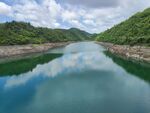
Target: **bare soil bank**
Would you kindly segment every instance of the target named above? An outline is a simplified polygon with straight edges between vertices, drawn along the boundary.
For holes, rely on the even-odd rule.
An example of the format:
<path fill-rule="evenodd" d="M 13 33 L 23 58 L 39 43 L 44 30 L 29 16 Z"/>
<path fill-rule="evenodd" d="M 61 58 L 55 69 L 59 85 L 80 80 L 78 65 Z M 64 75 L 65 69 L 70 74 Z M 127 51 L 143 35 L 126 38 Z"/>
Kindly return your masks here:
<path fill-rule="evenodd" d="M 71 42 L 63 42 L 59 43 L 53 43 L 39 44 L 35 45 L 37 44 L 22 45 L 6 46 L 0 46 L 0 58 L 12 57 L 13 56 L 24 55 L 34 53 L 38 53 L 47 51 L 47 50 L 52 48 L 64 46 L 69 44 Z"/>
<path fill-rule="evenodd" d="M 136 46 L 122 45 L 118 45 L 110 43 L 100 42 L 96 42 L 96 43 L 101 45 L 105 47 L 109 51 L 112 53 L 117 54 L 123 57 L 129 58 L 134 60 L 143 61 L 149 63 L 150 63 L 150 47 L 140 46 Z"/>

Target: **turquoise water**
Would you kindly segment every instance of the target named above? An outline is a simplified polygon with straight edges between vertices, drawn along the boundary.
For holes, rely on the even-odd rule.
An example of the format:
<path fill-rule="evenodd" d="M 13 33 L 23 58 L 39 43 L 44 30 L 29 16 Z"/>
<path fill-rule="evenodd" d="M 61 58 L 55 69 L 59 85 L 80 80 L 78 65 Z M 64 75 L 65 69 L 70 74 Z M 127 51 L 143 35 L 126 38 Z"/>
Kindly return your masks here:
<path fill-rule="evenodd" d="M 0 64 L 0 113 L 149 113 L 150 111 L 150 67 L 119 58 L 110 54 L 107 54 L 105 48 L 98 45 L 93 42 L 82 42 L 78 43 L 71 44 L 66 47 L 58 48 L 50 50 L 43 55 L 25 59 Z"/>

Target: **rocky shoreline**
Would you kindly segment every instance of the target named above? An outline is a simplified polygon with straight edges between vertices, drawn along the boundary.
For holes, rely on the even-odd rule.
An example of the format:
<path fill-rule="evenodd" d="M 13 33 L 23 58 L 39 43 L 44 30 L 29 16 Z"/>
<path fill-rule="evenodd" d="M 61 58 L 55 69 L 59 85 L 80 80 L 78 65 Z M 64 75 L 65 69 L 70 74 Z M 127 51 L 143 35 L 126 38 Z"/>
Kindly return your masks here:
<path fill-rule="evenodd" d="M 150 63 L 150 47 L 140 46 L 136 46 L 122 45 L 118 45 L 110 43 L 100 42 L 96 42 L 96 43 L 101 45 L 103 46 L 109 51 L 114 54 L 116 54 L 122 57 L 128 58 L 133 60 L 144 61 L 142 62 Z"/>
<path fill-rule="evenodd" d="M 69 44 L 73 42 L 61 42 L 59 43 L 54 43 L 38 44 L 21 45 L 7 46 L 0 46 L 0 59 L 10 58 L 12 57 L 19 56 L 23 56 L 34 53 L 40 53 L 45 52 L 52 48 L 64 46 Z M 143 61 L 147 63 L 150 63 L 150 47 L 140 46 L 136 46 L 122 45 L 118 45 L 110 43 L 100 42 L 95 42 L 103 46 L 109 51 L 114 54 L 116 54 L 122 57 L 127 58 L 134 60 Z"/>
<path fill-rule="evenodd" d="M 0 59 L 11 57 L 16 56 L 29 54 L 34 53 L 39 53 L 44 52 L 52 48 L 64 46 L 69 44 L 70 43 L 72 42 L 62 42 L 60 43 L 52 43 L 40 44 L 36 44 L 22 45 L 6 46 L 0 46 Z"/>

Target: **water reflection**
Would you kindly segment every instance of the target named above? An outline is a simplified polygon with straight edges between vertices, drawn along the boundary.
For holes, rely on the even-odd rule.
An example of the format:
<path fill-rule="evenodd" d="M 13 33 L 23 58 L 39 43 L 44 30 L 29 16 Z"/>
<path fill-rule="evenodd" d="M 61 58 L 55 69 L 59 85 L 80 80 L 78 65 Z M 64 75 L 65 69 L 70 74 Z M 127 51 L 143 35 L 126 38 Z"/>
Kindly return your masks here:
<path fill-rule="evenodd" d="M 120 112 L 127 113 L 146 113 L 150 111 L 149 104 L 150 106 L 150 101 L 149 97 L 150 91 L 149 85 L 142 82 L 140 80 L 133 77 L 129 78 L 116 75 L 110 71 L 86 71 L 86 72 L 65 74 L 65 77 L 60 76 L 60 77 L 52 79 L 44 83 L 39 87 L 37 92 L 34 98 L 30 104 L 26 109 L 28 112 L 30 109 L 34 109 L 32 110 L 37 113 L 42 113 L 43 111 L 46 113 L 52 112 L 55 113 L 89 113 L 122 113 Z"/>
<path fill-rule="evenodd" d="M 69 45 L 64 49 L 64 53 L 72 53 L 87 52 L 102 51 L 106 50 L 102 47 L 103 46 L 98 45 L 93 42 L 94 43 L 90 42 L 82 42 L 80 43 L 74 43 Z"/>
<path fill-rule="evenodd" d="M 115 63 L 124 68 L 127 72 L 132 74 L 145 80 L 146 81 L 150 82 L 150 75 L 149 77 L 150 73 L 150 65 L 145 63 L 140 62 L 142 63 L 140 63 L 131 61 L 132 60 L 123 59 L 119 57 L 117 57 L 117 56 L 112 54 L 109 52 L 105 52 L 106 55 L 112 59 Z"/>
<path fill-rule="evenodd" d="M 0 113 L 38 113 L 101 113 L 146 113 L 150 112 L 150 84 L 135 76 L 136 74 L 130 73 L 120 66 L 114 62 L 114 60 L 103 53 L 104 49 L 100 46 L 93 43 L 78 43 L 76 49 L 76 44 L 70 45 L 63 49 L 63 52 L 57 49 L 57 53 L 63 53 L 64 51 L 64 55 L 44 64 L 38 65 L 32 70 L 26 73 L 21 74 L 18 76 L 15 75 L 11 76 L 0 77 L 0 107 Z M 55 51 L 53 50 L 48 53 L 54 53 Z M 91 51 L 87 51 L 89 47 Z"/>
<path fill-rule="evenodd" d="M 30 80 L 31 79 L 38 76 L 50 77 L 54 77 L 59 74 L 64 73 L 74 72 L 79 71 L 85 71 L 90 69 L 95 70 L 103 70 L 107 71 L 109 70 L 113 72 L 114 71 L 118 72 L 117 71 L 119 67 L 116 67 L 114 63 L 113 63 L 111 59 L 107 58 L 103 53 L 97 52 L 89 52 L 91 53 L 86 52 L 84 53 L 70 54 L 63 55 L 63 56 L 48 63 L 43 65 L 39 65 L 34 69 L 33 70 L 28 72 L 29 73 L 24 73 L 19 76 L 13 76 L 8 78 L 6 82 L 5 87 L 12 87 L 18 85 L 24 84 Z M 114 66 L 113 70 L 112 71 L 111 67 Z"/>
<path fill-rule="evenodd" d="M 98 52 L 96 51 L 101 51 L 101 52 L 105 50 L 105 48 L 101 47 L 103 46 L 98 45 L 93 42 L 82 42 L 78 43 L 74 43 L 68 45 L 68 46 L 61 48 L 63 47 L 51 49 L 47 52 L 50 53 L 58 53 L 56 54 L 61 53 L 65 54 L 69 53 L 73 53 L 88 52 L 96 52 L 94 51 Z"/>
<path fill-rule="evenodd" d="M 47 63 L 52 60 L 58 57 L 62 56 L 62 54 L 44 54 L 39 56 L 35 55 L 35 56 L 33 55 L 28 58 L 23 58 L 19 60 L 16 60 L 4 63 L 0 63 L 0 76 L 16 75 L 20 75 L 20 74 L 28 72 L 33 70 L 37 65 Z"/>

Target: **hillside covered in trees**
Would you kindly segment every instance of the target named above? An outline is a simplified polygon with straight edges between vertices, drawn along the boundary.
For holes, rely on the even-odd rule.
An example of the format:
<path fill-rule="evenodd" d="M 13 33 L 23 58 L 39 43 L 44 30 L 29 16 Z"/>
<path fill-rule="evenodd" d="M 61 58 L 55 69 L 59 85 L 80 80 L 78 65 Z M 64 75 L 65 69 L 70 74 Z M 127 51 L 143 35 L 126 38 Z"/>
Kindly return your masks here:
<path fill-rule="evenodd" d="M 137 13 L 127 20 L 119 24 L 108 30 L 104 32 L 99 34 L 96 39 L 98 41 L 109 42 L 117 44 L 122 44 L 139 45 L 139 44 L 146 45 L 150 45 L 150 8 L 147 9 L 142 12 L 139 12 Z"/>
<path fill-rule="evenodd" d="M 90 40 L 92 36 L 91 34 L 81 30 L 75 28 L 67 29 L 69 30 L 63 29 L 53 29 L 38 27 L 34 27 L 29 23 L 19 22 L 11 21 L 13 22 L 9 22 L 0 24 L 0 45 L 14 45 L 19 44 L 17 45 L 26 44 L 37 44 L 51 42 L 56 42 L 73 41 Z"/>

